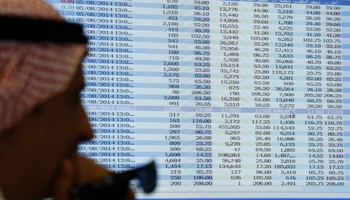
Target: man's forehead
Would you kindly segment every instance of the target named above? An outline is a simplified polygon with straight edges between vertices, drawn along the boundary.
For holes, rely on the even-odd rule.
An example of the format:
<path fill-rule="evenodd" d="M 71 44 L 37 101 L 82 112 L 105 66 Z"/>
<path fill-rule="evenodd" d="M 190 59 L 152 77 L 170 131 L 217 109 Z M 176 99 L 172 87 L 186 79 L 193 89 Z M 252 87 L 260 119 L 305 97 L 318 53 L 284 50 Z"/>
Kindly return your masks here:
<path fill-rule="evenodd" d="M 70 90 L 68 89 L 76 90 L 80 90 L 85 86 L 83 73 L 81 64 L 79 64 L 79 65 L 72 79 L 72 80 L 67 89 Z"/>

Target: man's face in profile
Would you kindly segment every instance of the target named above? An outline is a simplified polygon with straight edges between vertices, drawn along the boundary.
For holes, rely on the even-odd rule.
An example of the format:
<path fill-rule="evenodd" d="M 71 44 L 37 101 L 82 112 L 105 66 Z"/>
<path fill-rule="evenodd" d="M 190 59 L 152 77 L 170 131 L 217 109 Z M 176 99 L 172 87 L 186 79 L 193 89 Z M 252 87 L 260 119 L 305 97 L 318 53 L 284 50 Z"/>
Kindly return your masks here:
<path fill-rule="evenodd" d="M 18 196 L 6 196 L 10 199 L 39 199 L 51 194 L 54 181 L 60 170 L 60 166 L 61 162 L 64 158 L 76 155 L 76 150 L 77 144 L 81 141 L 87 140 L 93 138 L 93 133 L 91 129 L 85 113 L 81 104 L 79 96 L 80 91 L 84 86 L 84 77 L 80 66 L 71 82 L 66 90 L 34 109 L 31 114 L 9 132 L 0 136 L 0 155 L 6 162 L 0 166 L 0 176 L 2 180 L 7 182 L 1 184 L 3 188 L 4 193 L 14 194 L 8 191 L 16 189 L 21 192 L 13 193 Z M 21 177 L 21 180 L 10 180 L 14 177 Z M 11 169 L 10 171 L 2 169 Z"/>

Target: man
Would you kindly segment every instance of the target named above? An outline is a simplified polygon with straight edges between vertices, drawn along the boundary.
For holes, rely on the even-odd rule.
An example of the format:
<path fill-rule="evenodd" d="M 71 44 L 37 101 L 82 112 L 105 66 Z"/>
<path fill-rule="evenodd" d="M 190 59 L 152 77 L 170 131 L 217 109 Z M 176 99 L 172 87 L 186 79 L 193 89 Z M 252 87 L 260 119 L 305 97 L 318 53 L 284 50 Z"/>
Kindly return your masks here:
<path fill-rule="evenodd" d="M 86 54 L 86 48 L 84 44 L 63 44 L 52 42 L 41 42 L 8 40 L 0 38 L 0 199 L 18 200 L 23 199 L 30 200 L 41 199 L 45 197 L 53 197 L 59 200 L 69 199 L 69 191 L 72 186 L 79 186 L 90 181 L 101 178 L 111 173 L 87 159 L 78 157 L 76 152 L 78 143 L 92 138 L 93 134 L 79 98 L 80 91 L 84 86 L 84 80 L 80 62 Z M 42 0 L 0 0 L 0 16 L 5 16 L 64 21 L 57 12 Z M 126 198 L 131 199 L 135 198 L 130 189 Z M 30 30 L 23 30 L 23 34 L 29 34 Z M 8 28 L 1 24 L 2 31 Z M 21 26 L 26 24 L 15 24 Z"/>

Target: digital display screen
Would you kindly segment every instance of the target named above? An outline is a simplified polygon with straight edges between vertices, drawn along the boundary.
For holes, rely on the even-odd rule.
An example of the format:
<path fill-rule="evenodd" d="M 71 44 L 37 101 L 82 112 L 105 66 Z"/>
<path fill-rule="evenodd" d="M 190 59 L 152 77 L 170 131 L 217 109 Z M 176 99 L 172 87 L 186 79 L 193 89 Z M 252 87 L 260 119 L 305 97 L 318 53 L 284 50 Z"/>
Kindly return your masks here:
<path fill-rule="evenodd" d="M 110 170 L 120 172 L 144 165 L 152 160 L 156 160 L 158 171 L 158 187 L 154 193 L 146 195 L 135 187 L 136 182 L 131 183 L 138 199 L 249 199 L 270 198 L 281 199 L 302 198 L 327 199 L 350 198 L 350 9 L 348 0 L 273 0 L 251 1 L 177 0 L 46 0 L 69 22 L 81 24 L 88 39 L 88 55 L 83 63 L 86 86 L 81 95 L 81 100 L 95 134 L 95 139 L 80 144 L 79 154 L 89 157 Z"/>

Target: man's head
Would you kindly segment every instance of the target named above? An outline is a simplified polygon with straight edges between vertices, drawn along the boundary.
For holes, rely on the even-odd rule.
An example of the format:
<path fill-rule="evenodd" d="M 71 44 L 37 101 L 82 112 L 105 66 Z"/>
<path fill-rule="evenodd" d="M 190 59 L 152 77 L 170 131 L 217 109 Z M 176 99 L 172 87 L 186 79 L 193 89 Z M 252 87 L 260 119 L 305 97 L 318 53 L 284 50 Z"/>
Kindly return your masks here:
<path fill-rule="evenodd" d="M 7 132 L 0 135 L 0 157 L 2 161 L 0 168 L 0 185 L 8 199 L 39 199 L 52 194 L 53 185 L 57 175 L 60 171 L 60 166 L 62 159 L 75 155 L 78 142 L 91 139 L 93 135 L 84 111 L 80 103 L 79 92 L 83 86 L 83 76 L 80 68 L 66 90 L 33 109 L 21 122 Z M 15 190 L 22 192 L 13 192 Z"/>
<path fill-rule="evenodd" d="M 38 199 L 50 194 L 53 187 L 54 181 L 60 170 L 61 161 L 65 158 L 75 155 L 78 142 L 92 138 L 92 131 L 80 102 L 79 93 L 84 84 L 83 76 L 80 63 L 86 53 L 85 45 L 77 44 L 64 44 L 41 42 L 25 42 L 0 40 L 0 172 L 0 186 L 6 197 L 13 200 L 20 199 Z M 58 13 L 41 0 L 0 0 L 0 15 L 55 20 L 62 20 Z"/>
<path fill-rule="evenodd" d="M 38 42 L 0 39 L 0 133 L 16 124 L 34 107 L 62 91 L 66 88 L 73 76 L 86 52 L 86 47 L 82 44 L 60 44 L 56 42 Z M 0 16 L 59 21 L 63 21 L 59 14 L 51 7 L 42 0 L 0 0 Z M 17 26 L 21 26 L 21 24 L 12 24 L 8 27 L 2 25 L 2 33 Z M 25 35 L 28 30 L 20 30 L 17 31 Z"/>

